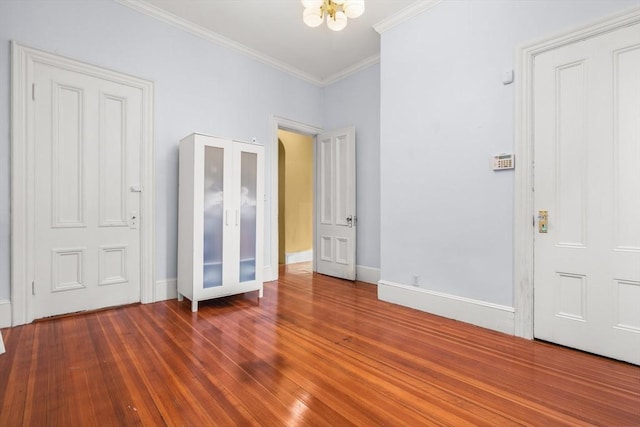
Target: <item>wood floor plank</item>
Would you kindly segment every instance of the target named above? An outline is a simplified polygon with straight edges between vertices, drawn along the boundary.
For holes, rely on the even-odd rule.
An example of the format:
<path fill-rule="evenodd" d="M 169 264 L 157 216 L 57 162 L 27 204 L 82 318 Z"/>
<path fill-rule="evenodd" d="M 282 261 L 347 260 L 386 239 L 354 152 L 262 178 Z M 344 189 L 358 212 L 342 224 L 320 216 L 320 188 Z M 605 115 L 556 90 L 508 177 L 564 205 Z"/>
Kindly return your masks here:
<path fill-rule="evenodd" d="M 7 426 L 22 425 L 25 413 L 27 394 L 27 381 L 31 368 L 32 360 L 31 351 L 34 345 L 35 329 L 31 327 L 17 327 L 4 330 L 3 335 L 5 341 L 20 342 L 21 346 L 17 345 L 6 347 L 6 353 L 0 356 L 0 425 Z"/>
<path fill-rule="evenodd" d="M 362 391 L 362 383 L 350 381 L 354 378 L 350 376 L 334 362 L 334 355 L 326 351 L 331 343 L 323 342 L 315 342 L 291 336 L 284 328 L 278 328 L 278 337 L 281 341 L 280 352 L 287 356 L 270 367 L 273 371 L 280 370 L 278 378 L 288 377 L 302 385 L 303 388 L 314 388 L 320 383 L 322 389 L 327 389 L 331 392 L 326 395 L 317 396 L 318 399 L 332 398 L 332 402 L 327 402 L 327 406 L 344 405 L 343 411 L 347 412 L 353 409 L 365 406 L 357 402 Z M 395 414 L 383 412 L 386 410 L 377 403 L 377 396 L 369 394 L 366 404 L 370 407 L 368 411 L 354 410 L 350 421 L 359 424 L 378 424 L 383 420 L 394 421 Z M 237 322 L 239 330 L 233 335 L 238 337 L 248 336 L 252 337 L 248 344 L 251 348 L 249 354 L 255 354 L 258 350 L 256 346 L 256 338 L 262 339 L 268 335 L 266 331 L 257 329 L 260 325 L 256 323 L 251 324 L 249 334 L 244 334 L 240 329 L 248 322 Z M 252 362 L 248 360 L 244 363 L 245 369 L 253 370 L 251 364 L 265 365 L 260 361 Z M 287 365 L 297 365 L 297 374 L 291 377 Z M 239 353 L 235 356 L 241 360 L 252 356 Z M 291 341 L 296 345 L 287 345 Z M 366 412 L 366 417 L 359 412 Z M 269 360 L 268 356 L 263 360 Z"/>
<path fill-rule="evenodd" d="M 97 416 L 100 403 L 100 387 L 95 387 L 94 378 L 89 378 L 87 373 L 95 370 L 97 360 L 93 347 L 87 344 L 90 340 L 90 333 L 86 326 L 85 317 L 74 317 L 62 322 L 57 323 L 61 326 L 64 339 L 64 358 L 66 362 L 64 368 L 67 372 L 64 381 L 68 383 L 68 393 L 65 399 L 78 409 L 78 416 L 71 421 L 80 425 L 89 425 L 96 424 L 99 420 Z M 84 369 L 85 365 L 90 369 Z M 70 408 L 66 407 L 67 413 Z"/>
<path fill-rule="evenodd" d="M 229 415 L 234 413 L 235 405 L 231 402 L 224 406 L 220 405 L 222 393 L 216 386 L 206 388 L 206 368 L 194 362 L 187 354 L 197 350 L 193 345 L 180 345 L 164 332 L 170 325 L 156 325 L 152 318 L 146 316 L 141 319 L 132 316 L 128 324 L 135 324 L 135 333 L 132 338 L 139 343 L 129 343 L 136 346 L 136 355 L 143 354 L 142 364 L 138 365 L 145 379 L 145 383 L 154 395 L 154 399 L 168 425 L 197 425 L 205 421 L 214 421 L 218 423 L 231 422 Z M 209 366 L 210 370 L 217 370 L 217 366 Z M 243 421 L 251 420 L 250 416 Z"/>
<path fill-rule="evenodd" d="M 0 357 L 0 426 L 135 425 L 249 426 L 446 425 L 573 425 L 640 426 L 640 367 L 541 342 L 524 340 L 377 300 L 376 286 L 349 282 L 311 273 L 309 263 L 283 268 L 279 281 L 265 284 L 264 298 L 258 299 L 255 292 L 201 303 L 198 313 L 190 312 L 190 302 L 167 301 L 153 304 L 132 306 L 62 318 L 3 330 L 7 353 Z"/>
<path fill-rule="evenodd" d="M 199 340 L 193 329 L 188 330 L 189 342 L 174 341 L 173 337 L 183 338 L 175 323 L 164 325 L 161 332 L 156 324 L 146 323 L 148 328 L 158 328 L 155 334 L 146 334 L 150 344 L 155 348 L 163 348 L 169 341 L 173 344 L 171 349 L 166 348 L 164 355 L 167 359 L 182 363 L 172 369 L 180 369 L 181 376 L 189 378 L 189 390 L 198 393 L 194 400 L 204 403 L 203 409 L 204 413 L 199 419 L 207 419 L 208 409 L 207 404 L 209 395 L 217 396 L 216 402 L 221 402 L 223 411 L 227 410 L 240 420 L 245 423 L 252 421 L 257 423 L 259 418 L 276 425 L 281 421 L 287 409 L 276 404 L 266 405 L 263 400 L 266 390 L 261 390 L 261 384 L 253 382 L 240 367 L 223 352 Z M 251 399 L 253 403 L 253 413 L 242 410 L 242 399 Z M 244 383 L 243 392 L 234 394 L 228 388 L 237 386 Z M 213 417 L 212 421 L 220 422 Z M 160 335 L 166 332 L 166 336 Z M 170 349 L 173 354 L 168 353 Z"/>
<path fill-rule="evenodd" d="M 498 424 L 503 425 L 512 419 L 512 415 L 498 411 L 489 407 L 481 408 L 476 405 L 474 415 L 480 414 L 490 425 L 494 425 Z M 361 348 L 355 351 L 370 360 L 372 359 L 371 355 L 380 353 L 388 350 L 394 354 L 389 357 L 396 357 L 400 354 L 397 347 L 389 348 L 381 342 L 372 339 L 367 342 L 368 347 L 365 349 Z M 356 339 L 349 336 L 350 330 L 347 329 L 330 332 L 330 339 L 337 339 L 337 342 L 342 346 L 341 352 L 348 354 L 347 347 L 354 348 L 353 344 Z M 320 324 L 314 325 L 301 323 L 299 319 L 303 317 L 300 313 L 296 329 L 303 331 L 312 331 L 310 333 L 316 336 L 327 333 L 327 327 Z M 442 406 L 447 400 L 457 407 L 465 402 L 460 394 L 450 395 L 441 392 L 438 396 L 440 400 L 438 403 Z M 474 401 L 478 393 L 483 393 L 487 390 L 475 390 L 466 382 L 464 386 L 467 390 L 469 394 L 469 401 Z M 413 377 L 412 374 L 408 375 L 400 371 L 396 371 L 393 376 L 402 378 L 402 383 L 405 388 Z M 450 381 L 459 375 L 455 370 L 442 372 L 439 377 L 446 378 Z M 396 359 L 396 364 L 405 368 L 413 362 L 408 359 L 401 360 Z M 433 379 L 439 373 L 435 370 L 429 374 Z M 450 407 L 449 412 L 456 412 L 455 407 Z M 502 400 L 497 400 L 498 408 L 502 404 Z M 373 374 L 369 373 L 366 377 L 371 378 Z M 432 395 L 434 390 L 432 386 L 430 394 Z M 340 337 L 347 337 L 340 342 Z M 413 393 L 417 393 L 414 388 Z M 426 403 L 423 399 L 422 404 Z M 386 366 L 379 365 L 383 368 Z M 389 383 L 386 384 L 388 389 Z M 382 368 L 381 372 L 385 372 Z M 477 419 L 474 423 L 478 423 Z"/>
<path fill-rule="evenodd" d="M 235 335 L 230 331 L 221 332 L 230 328 L 225 325 L 221 328 L 207 321 L 206 315 L 204 319 L 187 319 L 183 316 L 184 323 L 176 322 L 177 327 L 185 329 L 184 333 L 199 333 L 202 341 L 211 345 L 220 352 L 217 356 L 222 356 L 228 360 L 221 364 L 222 369 L 240 370 L 243 380 L 241 385 L 237 382 L 238 374 L 229 376 L 225 374 L 217 377 L 218 381 L 226 381 L 226 390 L 232 394 L 243 407 L 250 406 L 245 409 L 255 412 L 255 405 L 270 405 L 269 395 L 280 403 L 284 411 L 282 422 L 289 417 L 290 408 L 293 402 L 296 411 L 306 410 L 303 403 L 298 400 L 300 396 L 300 389 L 296 384 L 284 381 L 275 370 L 270 369 L 270 354 L 261 355 L 254 344 L 248 349 L 244 347 L 238 336 L 231 340 L 233 352 L 226 347 L 224 336 L 230 337 Z M 209 354 L 198 353 L 199 357 L 206 366 L 210 366 L 209 358 L 214 356 L 216 352 L 211 352 L 206 345 L 202 348 Z M 233 318 L 225 316 L 226 323 L 235 323 Z M 319 422 L 323 418 L 317 413 L 314 421 Z M 176 310 L 182 312 L 181 307 L 175 306 Z M 248 323 L 241 319 L 240 323 Z M 254 388 L 250 384 L 255 384 Z"/>
<path fill-rule="evenodd" d="M 113 310 L 104 316 L 87 318 L 87 324 L 92 333 L 93 341 L 97 336 L 100 341 L 93 344 L 107 379 L 113 386 L 108 388 L 109 393 L 107 397 L 119 418 L 127 425 L 144 425 L 150 423 L 154 425 L 159 425 L 163 423 L 163 419 L 147 387 L 142 387 L 144 380 L 137 365 L 140 355 L 131 358 L 131 350 L 128 345 L 131 334 L 125 310 Z"/>

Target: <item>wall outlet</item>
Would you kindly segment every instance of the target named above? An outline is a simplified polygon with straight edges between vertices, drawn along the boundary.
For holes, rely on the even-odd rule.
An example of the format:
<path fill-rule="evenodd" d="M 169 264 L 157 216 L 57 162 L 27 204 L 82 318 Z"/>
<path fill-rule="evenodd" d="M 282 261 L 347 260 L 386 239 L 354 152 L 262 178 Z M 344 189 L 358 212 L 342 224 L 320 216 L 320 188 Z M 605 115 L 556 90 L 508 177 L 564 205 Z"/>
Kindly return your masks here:
<path fill-rule="evenodd" d="M 420 276 L 418 275 L 413 275 L 412 278 L 412 286 L 419 287 L 419 282 Z"/>

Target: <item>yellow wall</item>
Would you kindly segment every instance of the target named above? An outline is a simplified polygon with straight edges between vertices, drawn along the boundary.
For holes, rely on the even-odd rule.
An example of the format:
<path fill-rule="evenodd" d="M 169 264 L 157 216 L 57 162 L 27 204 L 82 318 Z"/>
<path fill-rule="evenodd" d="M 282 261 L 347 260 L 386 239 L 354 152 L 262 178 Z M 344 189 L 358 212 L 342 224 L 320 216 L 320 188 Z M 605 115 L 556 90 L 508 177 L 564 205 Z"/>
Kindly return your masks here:
<path fill-rule="evenodd" d="M 278 134 L 280 143 L 279 162 L 279 193 L 280 263 L 284 263 L 284 254 L 311 250 L 313 245 L 313 137 L 280 130 Z"/>

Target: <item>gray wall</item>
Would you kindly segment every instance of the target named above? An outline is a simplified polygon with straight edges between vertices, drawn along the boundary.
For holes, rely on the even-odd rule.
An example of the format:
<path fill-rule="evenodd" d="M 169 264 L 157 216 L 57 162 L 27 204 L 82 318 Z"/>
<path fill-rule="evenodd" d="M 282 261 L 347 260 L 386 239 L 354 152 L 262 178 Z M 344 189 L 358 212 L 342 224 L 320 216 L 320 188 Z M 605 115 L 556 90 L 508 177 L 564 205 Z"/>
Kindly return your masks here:
<path fill-rule="evenodd" d="M 112 1 L 24 1 L 2 0 L 0 4 L 0 301 L 10 297 L 10 241 L 9 237 L 10 225 L 10 40 L 100 66 L 151 80 L 155 83 L 155 127 L 156 207 L 156 271 L 158 280 L 176 278 L 178 140 L 190 133 L 197 132 L 248 140 L 254 137 L 269 148 L 270 118 L 273 114 L 316 126 L 322 126 L 322 89 L 269 67 L 229 49 L 221 47 L 139 13 Z M 271 203 L 269 183 L 267 179 L 267 203 Z M 271 223 L 268 214 L 264 224 Z"/>
<path fill-rule="evenodd" d="M 494 1 L 460 0 L 446 1 L 383 34 L 381 54 L 381 135 L 380 146 L 381 168 L 381 279 L 410 286 L 413 275 L 419 276 L 419 286 L 430 290 L 513 307 L 514 171 L 492 172 L 489 159 L 495 154 L 514 151 L 514 85 L 502 85 L 501 72 L 514 68 L 514 55 L 518 46 L 639 4 L 635 1 L 544 0 Z"/>

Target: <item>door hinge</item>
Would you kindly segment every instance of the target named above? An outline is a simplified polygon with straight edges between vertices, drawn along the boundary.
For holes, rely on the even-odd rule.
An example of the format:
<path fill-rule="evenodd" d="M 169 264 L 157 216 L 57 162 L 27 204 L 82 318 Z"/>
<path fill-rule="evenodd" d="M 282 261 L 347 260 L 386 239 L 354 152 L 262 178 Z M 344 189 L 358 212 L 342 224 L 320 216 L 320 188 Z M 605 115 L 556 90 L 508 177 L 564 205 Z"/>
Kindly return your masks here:
<path fill-rule="evenodd" d="M 32 295 L 35 295 L 35 281 L 32 281 Z"/>
<path fill-rule="evenodd" d="M 35 83 L 32 83 L 32 100 L 36 101 L 35 100 L 35 87 L 36 87 Z"/>

